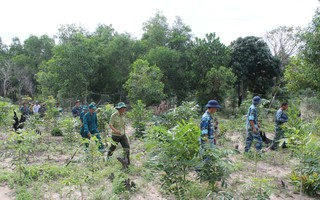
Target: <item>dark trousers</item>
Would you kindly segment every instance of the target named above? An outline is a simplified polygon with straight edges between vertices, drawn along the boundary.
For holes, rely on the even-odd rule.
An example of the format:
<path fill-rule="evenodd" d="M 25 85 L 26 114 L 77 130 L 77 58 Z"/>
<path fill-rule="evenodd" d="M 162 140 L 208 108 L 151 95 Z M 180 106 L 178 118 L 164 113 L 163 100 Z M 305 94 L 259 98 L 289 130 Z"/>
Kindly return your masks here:
<path fill-rule="evenodd" d="M 130 164 L 130 158 L 129 160 L 130 152 L 130 147 L 128 139 L 126 135 L 125 134 L 123 135 L 112 135 L 112 139 L 116 144 L 117 145 L 111 144 L 111 146 L 108 153 L 108 157 L 112 156 L 118 144 L 120 143 L 124 151 L 124 158 L 128 159 L 128 163 Z"/>

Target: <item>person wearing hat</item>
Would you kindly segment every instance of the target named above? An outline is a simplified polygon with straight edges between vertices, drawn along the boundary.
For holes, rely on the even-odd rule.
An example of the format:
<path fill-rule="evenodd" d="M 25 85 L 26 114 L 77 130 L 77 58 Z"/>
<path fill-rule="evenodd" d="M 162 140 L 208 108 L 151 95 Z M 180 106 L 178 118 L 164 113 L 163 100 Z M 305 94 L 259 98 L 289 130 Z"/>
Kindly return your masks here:
<path fill-rule="evenodd" d="M 85 138 L 84 128 L 83 123 L 83 119 L 84 115 L 88 112 L 88 106 L 84 105 L 83 108 L 83 110 L 80 115 L 81 126 L 80 131 L 80 135 Z"/>
<path fill-rule="evenodd" d="M 279 146 L 279 140 L 283 138 L 284 138 L 284 132 L 282 128 L 282 125 L 288 121 L 288 117 L 285 111 L 288 109 L 288 104 L 287 102 L 283 102 L 280 108 L 276 113 L 275 118 L 275 138 L 273 139 L 273 143 L 271 149 L 273 150 L 277 150 Z M 285 147 L 285 143 L 283 143 L 283 147 Z"/>
<path fill-rule="evenodd" d="M 95 114 L 96 106 L 93 104 L 91 104 L 87 107 L 89 108 L 89 112 L 86 113 L 83 117 L 83 126 L 84 130 L 83 137 L 89 139 L 94 136 L 100 141 L 99 149 L 101 152 L 104 148 L 103 143 L 102 145 L 101 139 L 98 128 L 98 123 L 96 112 Z"/>
<path fill-rule="evenodd" d="M 82 107 L 80 105 L 80 100 L 77 100 L 74 107 L 72 109 L 72 115 L 75 117 L 81 116 L 80 115 L 82 111 Z"/>
<path fill-rule="evenodd" d="M 256 150 L 259 151 L 262 149 L 262 140 L 261 136 L 259 132 L 260 125 L 258 119 L 258 110 L 257 105 L 261 102 L 261 98 L 259 96 L 255 96 L 252 100 L 252 105 L 249 107 L 247 115 L 246 124 L 246 132 L 247 132 L 245 148 L 245 152 L 247 152 L 250 150 L 252 143 L 253 139 L 257 141 L 256 146 Z"/>
<path fill-rule="evenodd" d="M 200 124 L 201 134 L 201 139 L 200 137 L 201 145 L 201 153 L 199 154 L 203 154 L 204 148 L 205 150 L 206 146 L 210 148 L 214 148 L 215 130 L 214 125 L 214 121 L 212 115 L 221 107 L 218 102 L 219 101 L 213 100 L 209 100 L 207 104 L 206 105 L 207 110 L 205 112 L 202 116 Z"/>
<path fill-rule="evenodd" d="M 123 159 L 119 157 L 117 159 L 122 163 L 124 168 L 127 168 L 128 165 L 130 165 L 130 147 L 128 139 L 125 132 L 126 120 L 125 115 L 126 107 L 125 103 L 121 102 L 119 102 L 116 107 L 115 107 L 118 111 L 112 114 L 109 125 L 112 130 L 112 139 L 116 144 L 117 145 L 111 144 L 108 154 L 108 158 L 110 158 L 113 154 L 116 148 L 118 143 L 120 143 L 123 149 L 124 153 L 124 157 Z"/>
<path fill-rule="evenodd" d="M 38 113 L 41 106 L 38 101 L 35 101 L 35 105 L 33 107 L 33 113 Z"/>

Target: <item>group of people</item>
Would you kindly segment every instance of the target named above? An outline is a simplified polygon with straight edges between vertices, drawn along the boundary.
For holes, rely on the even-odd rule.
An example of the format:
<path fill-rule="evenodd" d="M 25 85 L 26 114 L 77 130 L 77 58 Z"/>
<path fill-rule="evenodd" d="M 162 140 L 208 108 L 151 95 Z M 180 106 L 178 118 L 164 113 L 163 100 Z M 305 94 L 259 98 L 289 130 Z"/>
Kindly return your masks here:
<path fill-rule="evenodd" d="M 259 96 L 255 96 L 252 100 L 252 105 L 248 109 L 246 120 L 246 131 L 245 152 L 249 152 L 252 144 L 253 140 L 256 140 L 256 150 L 260 152 L 262 149 L 262 138 L 260 132 L 260 124 L 258 118 L 258 106 L 262 100 Z M 207 110 L 205 112 L 202 116 L 200 124 L 201 132 L 201 136 L 200 140 L 202 149 L 205 149 L 205 145 L 209 146 L 209 148 L 214 148 L 216 134 L 215 130 L 217 129 L 214 120 L 212 116 L 217 110 L 221 108 L 217 100 L 210 100 L 206 106 Z M 284 131 L 282 125 L 288 121 L 288 117 L 286 111 L 288 108 L 288 102 L 283 102 L 280 107 L 276 113 L 275 118 L 275 136 L 271 143 L 270 148 L 272 150 L 278 150 L 280 141 L 284 136 Z"/>
<path fill-rule="evenodd" d="M 40 116 L 44 116 L 44 114 L 46 111 L 46 107 L 45 103 L 39 104 L 39 101 L 34 101 L 36 102 L 31 102 L 30 101 L 29 106 L 27 102 L 24 102 L 22 107 L 20 109 L 20 113 L 21 111 L 22 115 L 27 116 L 34 114 L 39 113 Z"/>
<path fill-rule="evenodd" d="M 125 103 L 120 102 L 114 107 L 118 110 L 111 115 L 109 126 L 112 131 L 112 135 L 111 137 L 114 142 L 111 145 L 108 151 L 107 159 L 110 159 L 114 152 L 119 142 L 122 146 L 124 154 L 123 158 L 119 157 L 117 159 L 123 164 L 123 168 L 127 168 L 130 163 L 130 147 L 128 138 L 126 134 L 126 121 L 125 112 L 127 107 Z M 100 142 L 99 149 L 101 152 L 105 152 L 105 147 L 101 141 L 101 137 L 98 128 L 98 121 L 96 112 L 96 107 L 95 103 L 91 103 L 87 106 L 81 106 L 79 100 L 77 100 L 75 105 L 72 110 L 72 116 L 80 118 L 81 124 L 80 133 L 83 138 L 91 139 L 94 135 Z M 86 144 L 87 148 L 89 144 Z"/>

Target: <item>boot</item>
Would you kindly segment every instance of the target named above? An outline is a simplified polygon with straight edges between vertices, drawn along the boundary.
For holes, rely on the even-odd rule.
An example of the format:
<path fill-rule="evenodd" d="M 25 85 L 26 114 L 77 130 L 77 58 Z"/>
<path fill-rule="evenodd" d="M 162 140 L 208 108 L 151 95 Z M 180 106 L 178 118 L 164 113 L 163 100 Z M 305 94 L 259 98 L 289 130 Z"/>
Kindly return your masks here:
<path fill-rule="evenodd" d="M 130 149 L 125 149 L 124 154 L 124 160 L 126 161 L 129 166 L 130 164 Z"/>

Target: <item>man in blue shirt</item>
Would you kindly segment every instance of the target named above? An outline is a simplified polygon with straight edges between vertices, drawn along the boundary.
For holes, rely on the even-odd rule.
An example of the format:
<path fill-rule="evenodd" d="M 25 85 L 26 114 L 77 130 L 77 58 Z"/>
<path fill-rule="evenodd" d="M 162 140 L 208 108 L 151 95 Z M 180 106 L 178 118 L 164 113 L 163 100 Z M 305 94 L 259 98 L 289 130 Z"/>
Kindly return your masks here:
<path fill-rule="evenodd" d="M 84 137 L 89 139 L 94 136 L 100 141 L 99 150 L 101 151 L 104 149 L 99 132 L 98 127 L 98 123 L 97 116 L 95 112 L 96 107 L 94 104 L 90 104 L 89 107 L 89 112 L 86 113 L 83 117 L 84 136 Z"/>
<path fill-rule="evenodd" d="M 207 109 L 206 111 L 202 116 L 200 124 L 201 132 L 201 139 L 200 137 L 201 145 L 201 153 L 199 154 L 202 154 L 206 146 L 210 148 L 214 148 L 214 136 L 215 138 L 214 131 L 214 121 L 212 117 L 213 114 L 221 107 L 217 101 L 215 100 L 211 100 L 207 103 L 206 107 Z"/>
<path fill-rule="evenodd" d="M 260 103 L 261 99 L 259 96 L 255 96 L 252 101 L 252 105 L 249 107 L 247 115 L 246 126 L 247 135 L 246 137 L 245 152 L 247 152 L 250 150 L 252 143 L 252 141 L 255 139 L 257 141 L 256 146 L 256 150 L 259 151 L 262 149 L 262 139 L 259 132 L 260 125 L 258 119 L 258 110 L 257 105 Z"/>
<path fill-rule="evenodd" d="M 72 115 L 75 117 L 81 116 L 80 115 L 82 111 L 82 107 L 80 106 L 80 102 L 81 101 L 77 100 L 74 107 L 72 109 Z"/>
<path fill-rule="evenodd" d="M 282 128 L 282 125 L 288 121 L 288 117 L 285 111 L 288 109 L 288 104 L 287 102 L 283 102 L 279 110 L 276 112 L 275 119 L 275 134 L 274 143 L 271 149 L 273 150 L 277 150 L 279 146 L 279 140 L 283 138 L 284 138 L 284 132 Z"/>

